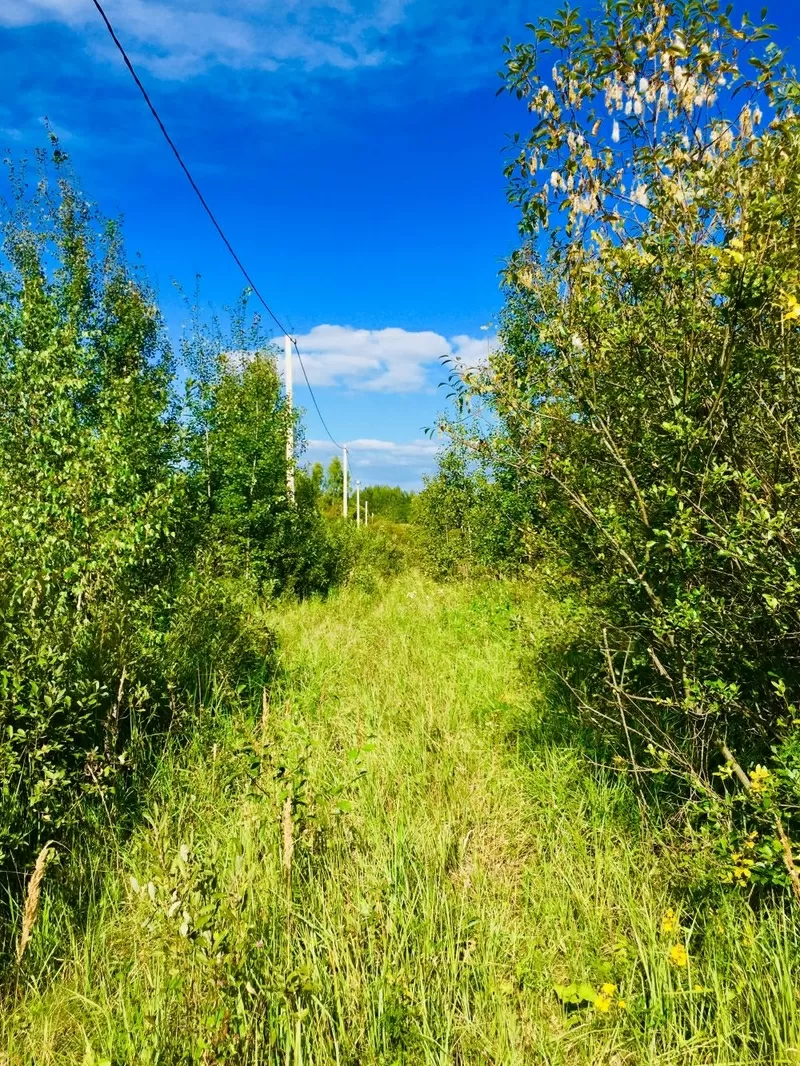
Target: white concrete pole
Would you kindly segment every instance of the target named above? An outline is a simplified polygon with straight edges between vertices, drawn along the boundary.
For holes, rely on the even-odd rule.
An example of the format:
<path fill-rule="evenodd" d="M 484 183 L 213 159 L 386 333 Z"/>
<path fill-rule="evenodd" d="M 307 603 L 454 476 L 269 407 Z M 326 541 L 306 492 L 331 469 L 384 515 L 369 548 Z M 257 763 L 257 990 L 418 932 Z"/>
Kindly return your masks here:
<path fill-rule="evenodd" d="M 356 493 L 357 515 L 357 526 L 360 527 L 361 523 L 360 495 L 360 481 L 358 478 L 356 481 Z"/>
<path fill-rule="evenodd" d="M 343 490 L 342 513 L 345 520 L 348 516 L 348 462 L 347 457 L 348 451 L 346 445 L 343 448 Z"/>
<path fill-rule="evenodd" d="M 293 503 L 295 500 L 294 443 L 293 402 L 293 379 L 292 346 L 290 337 L 285 335 L 285 383 L 287 403 L 288 419 L 286 442 L 286 466 L 287 488 L 289 498 Z"/>
<path fill-rule="evenodd" d="M 369 509 L 368 500 L 365 500 L 364 511 L 364 520 L 365 528 L 368 524 L 369 514 Z"/>

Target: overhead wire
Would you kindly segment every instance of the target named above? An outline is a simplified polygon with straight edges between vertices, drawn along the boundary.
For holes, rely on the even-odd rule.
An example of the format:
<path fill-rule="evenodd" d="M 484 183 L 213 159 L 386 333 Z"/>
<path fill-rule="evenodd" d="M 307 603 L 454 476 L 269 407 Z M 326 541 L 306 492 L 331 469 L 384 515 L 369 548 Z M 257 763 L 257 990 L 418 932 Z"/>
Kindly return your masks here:
<path fill-rule="evenodd" d="M 183 159 L 134 67 L 109 18 L 99 0 L 93 0 L 94 5 L 102 19 L 105 26 L 160 130 L 203 208 L 229 253 L 247 282 L 251 290 L 280 331 L 290 338 L 291 344 L 297 356 L 303 376 L 317 414 L 324 430 L 331 442 L 339 449 L 344 448 L 332 435 L 322 414 L 311 384 L 296 340 L 284 326 L 269 305 L 231 243 Z"/>

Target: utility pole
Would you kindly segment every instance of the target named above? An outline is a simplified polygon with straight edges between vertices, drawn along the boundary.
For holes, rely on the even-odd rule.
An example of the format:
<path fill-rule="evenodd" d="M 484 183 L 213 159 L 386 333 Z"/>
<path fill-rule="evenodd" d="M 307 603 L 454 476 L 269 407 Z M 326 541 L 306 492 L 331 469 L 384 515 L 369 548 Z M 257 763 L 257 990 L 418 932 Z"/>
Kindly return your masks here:
<path fill-rule="evenodd" d="M 286 440 L 286 471 L 288 496 L 293 504 L 295 500 L 294 446 L 293 399 L 293 374 L 291 337 L 285 335 L 285 382 L 288 418 Z"/>
<path fill-rule="evenodd" d="M 365 500 L 364 516 L 364 520 L 365 528 L 368 524 L 369 514 L 369 509 L 368 500 Z"/>
<path fill-rule="evenodd" d="M 356 479 L 356 493 L 357 515 L 357 526 L 360 527 L 361 523 L 360 496 L 360 479 Z"/>
<path fill-rule="evenodd" d="M 348 459 L 347 461 L 348 450 L 345 445 L 343 448 L 343 489 L 342 512 L 343 518 L 347 520 L 348 514 Z"/>

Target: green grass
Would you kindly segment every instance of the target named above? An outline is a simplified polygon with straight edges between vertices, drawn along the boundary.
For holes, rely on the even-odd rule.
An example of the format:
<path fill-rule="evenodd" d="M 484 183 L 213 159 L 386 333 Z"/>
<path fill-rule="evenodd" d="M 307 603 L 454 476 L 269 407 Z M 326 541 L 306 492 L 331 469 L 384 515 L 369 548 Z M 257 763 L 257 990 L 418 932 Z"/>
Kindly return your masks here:
<path fill-rule="evenodd" d="M 165 752 L 141 828 L 124 844 L 82 860 L 80 906 L 60 900 L 55 867 L 28 957 L 6 992 L 0 1032 L 8 1064 L 175 1064 L 179 1063 L 386 1064 L 717 1064 L 798 1062 L 798 920 L 778 909 L 758 915 L 731 891 L 677 889 L 680 860 L 643 826 L 625 780 L 597 773 L 578 746 L 545 741 L 540 716 L 553 713 L 518 672 L 521 640 L 558 625 L 557 613 L 543 598 L 502 583 L 465 583 L 442 587 L 411 573 L 390 584 L 378 598 L 350 588 L 328 600 L 275 609 L 283 666 L 266 708 L 209 706 L 189 750 Z M 607 1013 L 588 1002 L 565 1009 L 553 988 L 570 982 L 615 985 Z M 668 951 L 681 942 L 688 951 L 688 966 L 673 966 Z M 682 924 L 675 933 L 662 932 L 662 919 L 671 906 Z"/>

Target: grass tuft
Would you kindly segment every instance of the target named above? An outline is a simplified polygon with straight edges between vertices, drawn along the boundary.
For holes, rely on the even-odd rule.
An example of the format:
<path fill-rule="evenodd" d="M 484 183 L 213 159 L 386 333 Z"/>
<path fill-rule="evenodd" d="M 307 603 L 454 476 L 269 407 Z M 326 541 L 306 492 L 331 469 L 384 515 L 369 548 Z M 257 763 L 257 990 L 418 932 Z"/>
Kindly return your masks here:
<path fill-rule="evenodd" d="M 442 586 L 410 573 L 389 584 L 380 596 L 353 587 L 327 599 L 277 607 L 267 621 L 279 636 L 280 681 L 251 705 L 211 705 L 189 750 L 165 751 L 140 830 L 108 854 L 104 876 L 92 875 L 82 923 L 53 894 L 29 949 L 29 983 L 7 994 L 0 1031 L 11 1064 L 125 1063 L 344 1064 L 366 1066 L 467 1063 L 635 1066 L 797 1063 L 799 923 L 791 911 L 754 912 L 732 888 L 695 892 L 687 881 L 684 858 L 643 823 L 627 781 L 591 766 L 578 743 L 554 742 L 535 725 L 544 700 L 519 674 L 520 638 L 557 625 L 557 610 L 540 596 L 511 584 L 479 582 Z"/>

